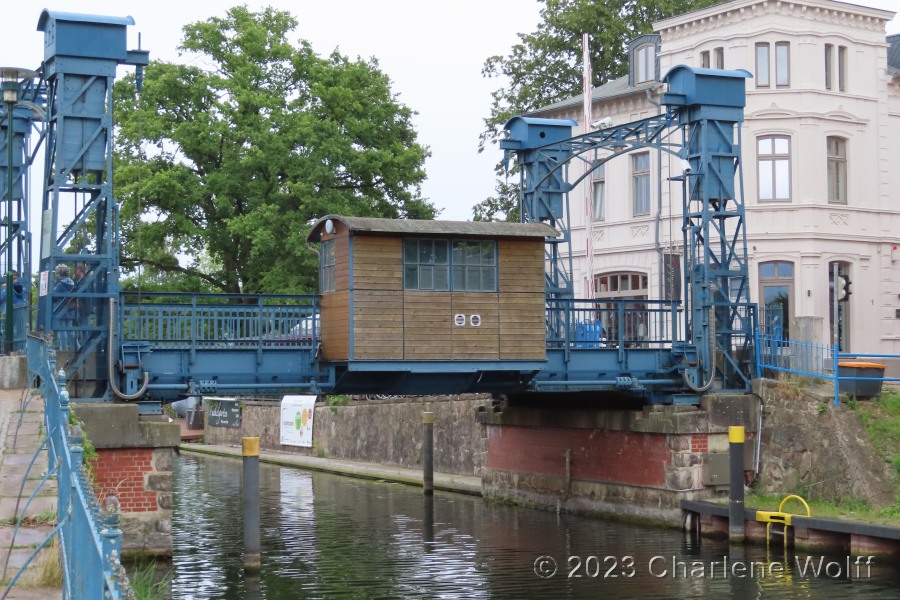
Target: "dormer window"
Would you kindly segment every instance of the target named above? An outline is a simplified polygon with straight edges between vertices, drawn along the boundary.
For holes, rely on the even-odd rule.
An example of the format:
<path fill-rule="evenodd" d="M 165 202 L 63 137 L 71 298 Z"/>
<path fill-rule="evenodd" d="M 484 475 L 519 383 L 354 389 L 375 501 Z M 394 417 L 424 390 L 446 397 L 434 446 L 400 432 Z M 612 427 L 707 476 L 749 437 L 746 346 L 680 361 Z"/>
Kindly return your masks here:
<path fill-rule="evenodd" d="M 631 41 L 628 45 L 629 69 L 629 86 L 633 86 L 658 80 L 657 56 L 661 40 L 660 36 L 656 34 L 645 34 Z"/>
<path fill-rule="evenodd" d="M 655 79 L 655 73 L 656 51 L 655 44 L 644 44 L 635 49 L 634 57 L 635 81 L 636 84 L 643 83 Z"/>

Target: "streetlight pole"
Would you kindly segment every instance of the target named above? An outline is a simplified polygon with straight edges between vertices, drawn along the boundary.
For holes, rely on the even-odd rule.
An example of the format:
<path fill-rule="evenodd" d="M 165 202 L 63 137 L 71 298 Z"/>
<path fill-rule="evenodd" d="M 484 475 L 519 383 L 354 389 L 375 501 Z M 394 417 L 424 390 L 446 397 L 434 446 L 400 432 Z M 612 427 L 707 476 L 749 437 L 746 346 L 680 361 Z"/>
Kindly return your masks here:
<path fill-rule="evenodd" d="M 14 328 L 13 309 L 14 305 L 13 276 L 13 240 L 14 170 L 14 154 L 13 150 L 14 136 L 14 128 L 13 111 L 19 99 L 19 82 L 22 78 L 35 77 L 35 72 L 30 70 L 12 67 L 1 67 L 0 72 L 0 87 L 2 91 L 3 101 L 6 105 L 7 137 L 7 188 L 6 211 L 6 284 L 5 323 L 5 348 L 7 356 L 12 354 L 14 342 Z"/>

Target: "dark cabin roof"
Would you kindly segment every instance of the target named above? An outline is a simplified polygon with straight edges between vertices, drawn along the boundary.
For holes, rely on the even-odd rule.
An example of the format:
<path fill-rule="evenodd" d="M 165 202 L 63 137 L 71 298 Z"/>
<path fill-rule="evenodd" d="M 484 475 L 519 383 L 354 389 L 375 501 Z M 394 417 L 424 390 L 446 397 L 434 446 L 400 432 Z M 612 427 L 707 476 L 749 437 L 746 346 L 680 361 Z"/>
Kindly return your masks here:
<path fill-rule="evenodd" d="M 887 37 L 886 40 L 888 44 L 888 52 L 887 56 L 888 62 L 888 75 L 892 77 L 900 77 L 900 34 L 896 34 Z"/>
<path fill-rule="evenodd" d="M 307 240 L 312 242 L 319 240 L 327 220 L 342 222 L 351 232 L 360 232 L 378 234 L 416 235 L 433 236 L 458 236 L 500 238 L 525 238 L 534 237 L 538 238 L 555 237 L 559 235 L 556 229 L 544 223 L 530 223 L 459 221 L 419 220 L 349 217 L 334 215 L 328 215 L 318 220 L 313 226 Z"/>

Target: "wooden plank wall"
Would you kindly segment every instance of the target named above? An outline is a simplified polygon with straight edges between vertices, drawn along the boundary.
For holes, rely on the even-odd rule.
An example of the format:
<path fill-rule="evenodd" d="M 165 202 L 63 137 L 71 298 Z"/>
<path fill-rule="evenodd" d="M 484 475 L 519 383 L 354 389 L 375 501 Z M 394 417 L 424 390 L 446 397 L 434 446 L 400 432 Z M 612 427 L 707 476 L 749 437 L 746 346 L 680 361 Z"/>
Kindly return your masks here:
<path fill-rule="evenodd" d="M 353 241 L 353 338 L 352 358 L 359 360 L 373 359 L 400 360 L 404 358 L 403 343 L 404 324 L 402 278 L 402 239 L 355 235 Z"/>
<path fill-rule="evenodd" d="M 335 291 L 322 293 L 320 312 L 320 331 L 323 359 L 330 361 L 340 361 L 349 359 L 350 345 L 349 324 L 350 320 L 349 231 L 338 221 L 337 229 L 333 235 L 323 234 L 323 239 L 335 239 Z"/>
<path fill-rule="evenodd" d="M 545 359 L 543 240 L 502 240 L 498 242 L 498 293 L 403 291 L 402 239 L 359 235 L 353 237 L 353 345 L 350 358 L 358 360 L 495 360 L 499 359 L 540 360 Z M 465 315 L 465 326 L 456 326 L 454 322 L 455 315 Z M 471 315 L 480 316 L 480 326 L 471 325 Z"/>
<path fill-rule="evenodd" d="M 542 240 L 499 240 L 498 245 L 499 272 L 498 276 L 499 292 L 499 342 L 501 359 L 546 359 L 544 245 Z"/>

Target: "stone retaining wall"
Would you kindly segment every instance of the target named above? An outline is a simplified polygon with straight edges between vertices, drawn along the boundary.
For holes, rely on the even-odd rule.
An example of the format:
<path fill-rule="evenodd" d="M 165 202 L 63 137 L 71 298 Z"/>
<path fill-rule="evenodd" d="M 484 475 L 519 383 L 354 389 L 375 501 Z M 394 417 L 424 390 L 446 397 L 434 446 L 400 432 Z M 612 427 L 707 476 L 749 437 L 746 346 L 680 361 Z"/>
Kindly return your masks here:
<path fill-rule="evenodd" d="M 830 398 L 784 382 L 761 380 L 755 386 L 764 403 L 759 491 L 774 494 L 798 494 L 808 499 L 843 502 L 858 499 L 875 506 L 888 506 L 895 500 L 891 474 L 885 462 L 877 456 L 862 426 L 857 413 L 844 404 L 835 407 Z"/>
<path fill-rule="evenodd" d="M 261 448 L 335 459 L 355 460 L 411 468 L 419 467 L 422 449 L 422 411 L 429 410 L 435 414 L 434 437 L 434 470 L 442 473 L 480 476 L 485 460 L 485 425 L 476 422 L 476 412 L 480 406 L 491 407 L 489 396 L 469 395 L 445 397 L 414 397 L 385 400 L 364 400 L 333 407 L 318 403 L 315 412 L 312 448 L 281 445 L 280 440 L 280 403 L 276 401 L 248 401 L 243 404 L 241 428 L 211 427 L 207 421 L 205 432 L 206 444 L 239 445 L 242 437 L 259 435 Z"/>

